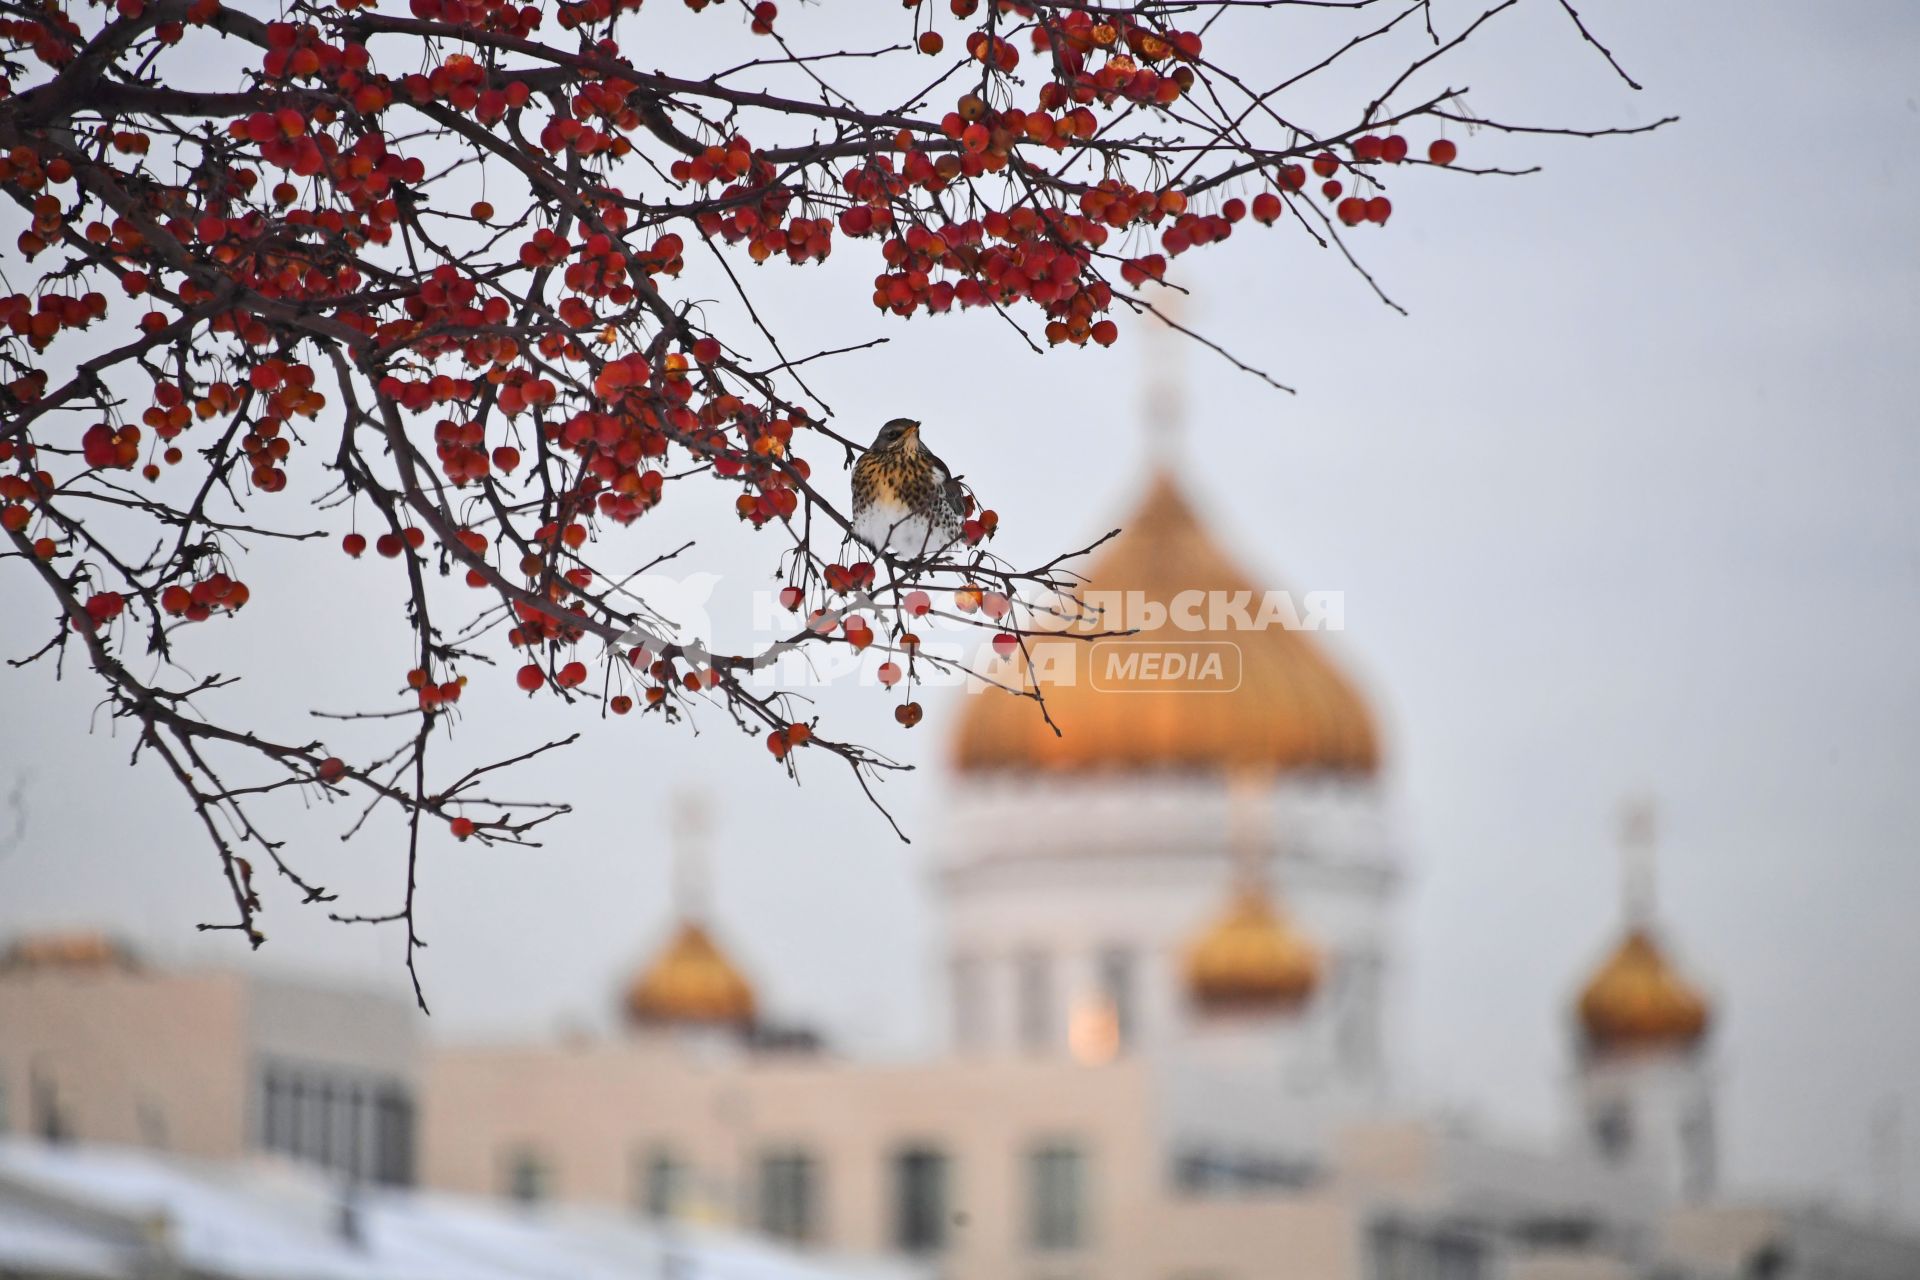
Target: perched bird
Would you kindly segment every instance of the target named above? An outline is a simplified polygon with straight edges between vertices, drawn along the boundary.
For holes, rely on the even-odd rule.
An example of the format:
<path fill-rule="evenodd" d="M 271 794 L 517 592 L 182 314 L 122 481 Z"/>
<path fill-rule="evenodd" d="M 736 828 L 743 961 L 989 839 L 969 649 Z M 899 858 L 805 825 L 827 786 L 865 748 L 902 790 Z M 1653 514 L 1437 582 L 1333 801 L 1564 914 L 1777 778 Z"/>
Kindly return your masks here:
<path fill-rule="evenodd" d="M 887 423 L 853 468 L 853 535 L 872 549 L 915 559 L 936 555 L 959 538 L 966 504 L 962 487 L 943 462 L 921 443 L 921 423 L 899 417 Z"/>

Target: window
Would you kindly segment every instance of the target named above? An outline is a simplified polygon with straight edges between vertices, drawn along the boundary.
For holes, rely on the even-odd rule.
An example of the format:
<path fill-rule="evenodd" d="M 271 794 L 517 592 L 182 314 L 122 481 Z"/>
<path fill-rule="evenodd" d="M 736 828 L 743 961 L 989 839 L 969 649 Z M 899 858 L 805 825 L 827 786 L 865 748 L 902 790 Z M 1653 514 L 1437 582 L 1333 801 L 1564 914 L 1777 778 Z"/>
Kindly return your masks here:
<path fill-rule="evenodd" d="M 1184 1196 L 1228 1196 L 1279 1189 L 1296 1190 L 1312 1187 L 1324 1179 L 1324 1168 L 1309 1159 L 1276 1151 L 1234 1150 L 1205 1147 L 1189 1147 L 1176 1154 L 1172 1168 L 1173 1185 Z"/>
<path fill-rule="evenodd" d="M 1035 1149 L 1029 1155 L 1030 1241 L 1036 1250 L 1064 1250 L 1080 1248 L 1085 1244 L 1085 1161 L 1079 1148 L 1064 1144 L 1048 1144 Z"/>
<path fill-rule="evenodd" d="M 894 1243 L 902 1252 L 921 1253 L 936 1251 L 945 1246 L 947 1234 L 949 1161 L 944 1154 L 933 1149 L 916 1147 L 901 1151 L 894 1157 Z"/>
<path fill-rule="evenodd" d="M 1377 1222 L 1369 1229 L 1369 1280 L 1485 1280 L 1489 1273 L 1488 1252 L 1481 1241 L 1459 1230 L 1393 1221 Z"/>
<path fill-rule="evenodd" d="M 818 1206 L 817 1162 L 804 1152 L 780 1151 L 764 1154 L 760 1163 L 758 1204 L 760 1229 L 768 1235 L 793 1242 L 807 1242 L 816 1238 Z"/>
<path fill-rule="evenodd" d="M 1016 962 L 1018 992 L 1019 1036 L 1022 1047 L 1032 1052 L 1043 1052 L 1053 1047 L 1055 1042 L 1051 968 L 1048 956 L 1039 950 L 1021 953 Z"/>
<path fill-rule="evenodd" d="M 262 1146 L 269 1151 L 286 1152 L 292 1149 L 293 1119 L 289 1083 L 284 1075 L 270 1068 L 264 1072 L 262 1107 Z"/>
<path fill-rule="evenodd" d="M 1336 1011 L 1336 1051 L 1343 1066 L 1352 1071 L 1368 1071 L 1375 1067 L 1379 1059 L 1380 964 L 1377 958 L 1367 954 L 1349 953 L 1336 959 L 1333 1007 Z"/>
<path fill-rule="evenodd" d="M 524 1204 L 537 1204 L 550 1198 L 552 1191 L 552 1169 L 540 1153 L 527 1145 L 510 1149 L 503 1158 L 504 1193 L 511 1199 Z"/>
<path fill-rule="evenodd" d="M 374 1134 L 373 1175 L 376 1181 L 392 1185 L 409 1185 L 414 1181 L 413 1154 L 414 1112 L 409 1093 L 397 1086 L 387 1086 L 377 1090 L 374 1096 L 373 1113 Z"/>
<path fill-rule="evenodd" d="M 350 1175 L 393 1185 L 408 1185 L 413 1179 L 413 1109 L 409 1093 L 399 1083 L 282 1061 L 263 1065 L 259 1072 L 258 1144 L 263 1149 Z"/>
<path fill-rule="evenodd" d="M 310 1137 L 311 1146 L 308 1153 L 318 1163 L 326 1167 L 335 1167 L 338 1163 L 335 1151 L 335 1092 L 331 1083 L 323 1079 L 308 1090 L 306 1101 L 307 1111 L 306 1130 Z"/>
<path fill-rule="evenodd" d="M 1624 1102 L 1615 1101 L 1603 1104 L 1595 1110 L 1592 1121 L 1594 1138 L 1602 1155 L 1612 1162 L 1619 1163 L 1625 1159 L 1633 1140 L 1631 1111 Z"/>
<path fill-rule="evenodd" d="M 1099 964 L 1099 983 L 1101 995 L 1113 1015 L 1118 1048 L 1123 1052 L 1133 1047 L 1138 1030 L 1135 1002 L 1133 957 L 1126 949 L 1112 946 L 1101 953 Z"/>
<path fill-rule="evenodd" d="M 657 1220 L 670 1220 L 682 1215 L 688 1207 L 690 1183 L 690 1169 L 669 1147 L 655 1146 L 638 1163 L 638 1206 L 647 1217 Z"/>
<path fill-rule="evenodd" d="M 1703 1198 L 1712 1191 L 1716 1178 L 1715 1143 L 1713 1114 L 1709 1102 L 1703 1098 L 1686 1111 L 1681 1122 L 1680 1136 L 1684 1160 L 1683 1193 L 1689 1199 Z"/>
<path fill-rule="evenodd" d="M 977 958 L 969 956 L 955 957 L 952 964 L 953 1032 L 956 1046 L 963 1050 L 977 1048 L 985 1041 L 981 964 Z"/>

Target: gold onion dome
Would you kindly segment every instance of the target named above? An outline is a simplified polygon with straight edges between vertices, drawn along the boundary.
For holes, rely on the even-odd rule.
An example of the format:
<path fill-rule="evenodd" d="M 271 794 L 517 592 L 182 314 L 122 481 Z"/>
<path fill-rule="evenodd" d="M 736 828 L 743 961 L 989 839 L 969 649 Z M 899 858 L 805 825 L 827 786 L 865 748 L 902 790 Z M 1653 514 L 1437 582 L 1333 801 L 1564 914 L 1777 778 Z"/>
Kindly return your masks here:
<path fill-rule="evenodd" d="M 625 1007 L 629 1022 L 636 1024 L 694 1024 L 747 1027 L 753 1023 L 757 1007 L 753 988 L 701 924 L 683 920 L 672 939 L 634 981 L 627 992 Z"/>
<path fill-rule="evenodd" d="M 1228 644 L 1238 647 L 1238 685 L 1227 692 L 1213 679 L 1149 678 L 1144 667 L 1116 678 L 1110 665 L 1095 682 L 1095 661 L 1110 661 L 1110 645 L 1096 640 L 1054 641 L 1071 646 L 1072 680 L 1041 678 L 1040 687 L 1059 736 L 1025 699 L 983 693 L 970 699 L 957 735 L 955 763 L 962 772 L 1010 770 L 1054 772 L 1256 769 L 1372 773 L 1380 761 L 1375 728 L 1367 705 L 1306 632 L 1275 624 L 1259 629 L 1236 628 L 1204 602 L 1250 592 L 1249 617 L 1258 618 L 1264 594 L 1210 536 L 1168 470 L 1156 468 L 1141 506 L 1125 521 L 1121 533 L 1094 556 L 1079 598 L 1094 605 L 1104 593 L 1128 593 L 1165 607 L 1186 592 L 1200 592 L 1202 630 L 1181 629 L 1170 614 L 1158 627 L 1110 643 L 1160 645 L 1168 652 L 1203 653 Z M 1095 632 L 1133 628 L 1135 618 L 1077 619 L 1073 629 Z"/>
<path fill-rule="evenodd" d="M 1321 971 L 1318 950 L 1275 910 L 1266 893 L 1248 887 L 1238 892 L 1226 911 L 1196 938 L 1187 951 L 1185 972 L 1188 994 L 1202 1009 L 1218 1012 L 1242 1012 L 1291 1009 L 1305 1002 L 1317 987 Z"/>
<path fill-rule="evenodd" d="M 1676 971 L 1646 928 L 1635 925 L 1588 982 L 1579 996 L 1577 1014 L 1588 1045 L 1599 1051 L 1691 1047 L 1703 1037 L 1711 1017 L 1707 1000 Z"/>

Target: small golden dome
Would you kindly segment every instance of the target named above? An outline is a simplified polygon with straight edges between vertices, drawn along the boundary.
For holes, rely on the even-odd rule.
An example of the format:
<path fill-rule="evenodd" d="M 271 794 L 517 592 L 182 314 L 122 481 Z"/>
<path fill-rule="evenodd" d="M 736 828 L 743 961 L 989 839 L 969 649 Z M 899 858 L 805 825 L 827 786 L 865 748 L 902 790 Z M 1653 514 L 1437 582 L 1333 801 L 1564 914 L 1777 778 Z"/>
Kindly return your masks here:
<path fill-rule="evenodd" d="M 637 1025 L 662 1023 L 749 1026 L 755 1018 L 756 1004 L 752 985 L 728 959 L 704 927 L 693 921 L 682 921 L 672 939 L 629 987 L 624 1006 L 629 1023 Z"/>
<path fill-rule="evenodd" d="M 1372 717 L 1362 699 L 1306 632 L 1277 625 L 1236 628 L 1208 602 L 1239 600 L 1256 619 L 1265 596 L 1207 534 L 1170 473 L 1161 468 L 1153 474 L 1144 501 L 1115 539 L 1094 556 L 1080 599 L 1093 604 L 1101 593 L 1125 593 L 1168 609 L 1162 625 L 1125 638 L 1047 642 L 1072 664 L 1071 679 L 1040 676 L 1048 713 L 1061 730 L 1057 736 L 1030 701 L 987 689 L 970 697 L 956 738 L 955 763 L 963 771 L 1223 770 L 1321 770 L 1365 774 L 1376 770 L 1379 754 Z M 1129 652 L 1225 656 L 1224 679 L 1176 675 L 1125 662 Z M 1137 618 L 1076 621 L 1075 629 L 1096 632 L 1135 626 Z M 1199 602 L 1198 611 L 1180 610 L 1202 629 L 1183 629 L 1173 617 L 1175 598 Z"/>
<path fill-rule="evenodd" d="M 25 935 L 17 939 L 0 957 L 0 969 L 133 970 L 137 965 L 131 950 L 123 943 L 102 933 L 89 931 L 76 931 Z"/>
<path fill-rule="evenodd" d="M 1297 1007 L 1314 992 L 1320 977 L 1318 950 L 1281 916 L 1265 894 L 1255 889 L 1242 889 L 1224 914 L 1197 937 L 1187 951 L 1185 976 L 1189 996 L 1203 1009 L 1219 1012 L 1262 1011 Z"/>
<path fill-rule="evenodd" d="M 1635 925 L 1585 986 L 1578 1000 L 1577 1014 L 1589 1046 L 1600 1051 L 1644 1048 L 1687 1048 L 1701 1040 L 1711 1019 L 1708 1003 L 1671 965 L 1648 930 Z"/>

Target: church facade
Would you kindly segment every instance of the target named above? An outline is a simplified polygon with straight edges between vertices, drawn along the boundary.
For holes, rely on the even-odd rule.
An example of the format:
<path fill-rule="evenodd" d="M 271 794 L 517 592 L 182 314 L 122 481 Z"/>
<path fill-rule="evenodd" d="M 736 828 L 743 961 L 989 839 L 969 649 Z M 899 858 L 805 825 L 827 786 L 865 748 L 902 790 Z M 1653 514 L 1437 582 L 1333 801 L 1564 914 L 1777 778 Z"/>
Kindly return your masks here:
<path fill-rule="evenodd" d="M 1125 642 L 1155 652 L 1231 652 L 1231 689 L 1193 663 L 1099 665 L 1102 645 L 1077 641 L 1044 689 L 1057 736 L 1028 701 L 988 692 L 970 698 L 958 728 L 935 884 L 946 952 L 947 1049 L 916 1064 L 853 1062 L 764 1031 L 749 974 L 754 957 L 728 954 L 721 920 L 686 920 L 628 990 L 625 1036 L 598 1042 L 440 1050 L 427 1069 L 420 1172 L 431 1185 L 517 1197 L 621 1204 L 669 1223 L 729 1222 L 834 1251 L 911 1256 L 948 1280 L 1556 1280 L 1814 1275 L 1835 1257 L 1862 1278 L 1920 1276 L 1920 1245 L 1896 1236 L 1720 1204 L 1714 1179 L 1709 1006 L 1663 952 L 1650 911 L 1631 903 L 1622 941 L 1578 996 L 1573 1141 L 1555 1150 L 1502 1149 L 1396 1106 L 1392 1074 L 1400 854 L 1371 710 L 1310 632 L 1238 628 L 1171 611 Z M 1085 595 L 1171 604 L 1184 591 L 1236 598 L 1257 588 L 1203 527 L 1173 474 L 1156 470 L 1119 536 L 1092 563 Z"/>

